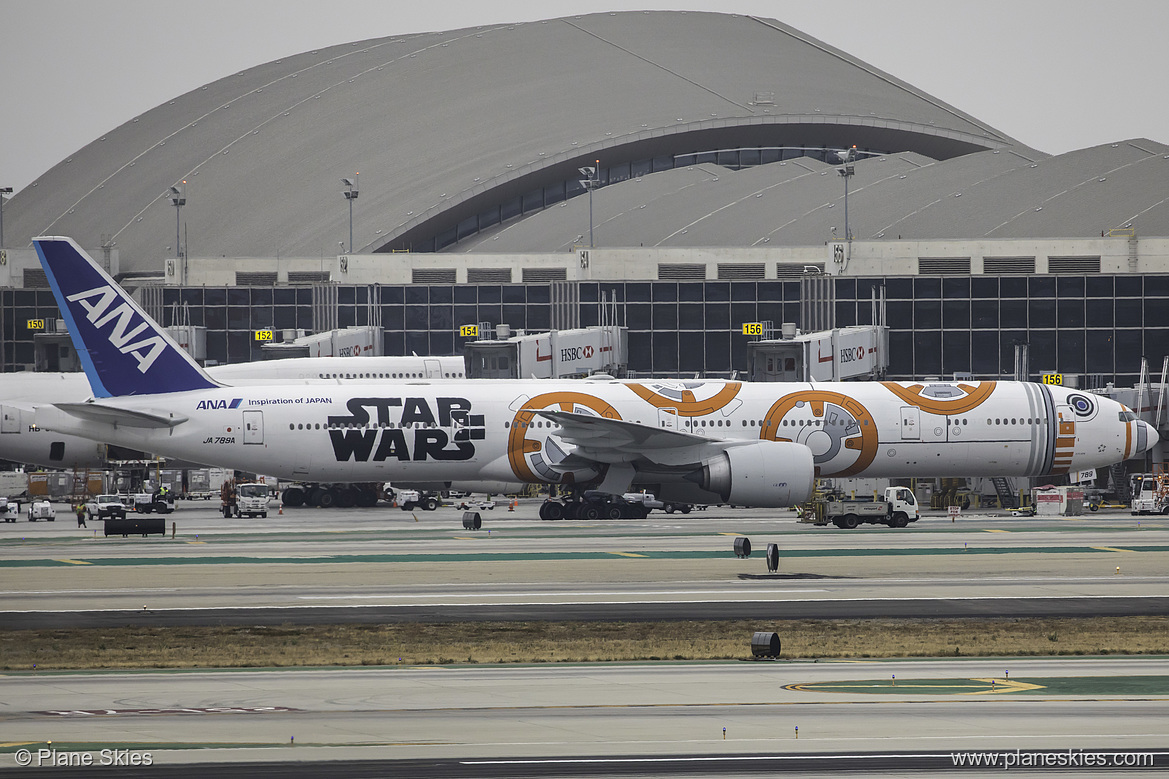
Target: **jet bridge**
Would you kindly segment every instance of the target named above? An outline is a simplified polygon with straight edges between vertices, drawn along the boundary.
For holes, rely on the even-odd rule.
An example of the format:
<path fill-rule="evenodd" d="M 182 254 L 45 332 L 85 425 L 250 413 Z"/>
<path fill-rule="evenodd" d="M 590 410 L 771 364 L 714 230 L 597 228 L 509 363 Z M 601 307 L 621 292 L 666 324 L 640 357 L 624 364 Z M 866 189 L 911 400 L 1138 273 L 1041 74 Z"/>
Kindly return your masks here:
<path fill-rule="evenodd" d="M 747 343 L 747 377 L 752 381 L 793 382 L 863 380 L 880 380 L 885 376 L 888 366 L 888 328 L 883 325 L 862 325 L 800 334 L 794 324 L 783 324 L 779 339 L 773 337 L 766 323 L 761 324 L 762 339 Z"/>

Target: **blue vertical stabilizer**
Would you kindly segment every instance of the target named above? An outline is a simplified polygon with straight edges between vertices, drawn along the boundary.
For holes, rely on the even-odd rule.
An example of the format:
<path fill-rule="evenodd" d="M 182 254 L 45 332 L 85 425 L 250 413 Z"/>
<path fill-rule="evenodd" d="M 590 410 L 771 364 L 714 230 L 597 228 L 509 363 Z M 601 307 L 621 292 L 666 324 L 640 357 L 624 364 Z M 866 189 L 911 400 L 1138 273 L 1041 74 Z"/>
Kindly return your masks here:
<path fill-rule="evenodd" d="M 37 237 L 34 243 L 57 303 L 89 380 L 95 398 L 166 393 L 219 387 L 186 352 L 172 340 L 162 328 L 148 316 L 126 292 L 71 239 L 62 237 Z"/>

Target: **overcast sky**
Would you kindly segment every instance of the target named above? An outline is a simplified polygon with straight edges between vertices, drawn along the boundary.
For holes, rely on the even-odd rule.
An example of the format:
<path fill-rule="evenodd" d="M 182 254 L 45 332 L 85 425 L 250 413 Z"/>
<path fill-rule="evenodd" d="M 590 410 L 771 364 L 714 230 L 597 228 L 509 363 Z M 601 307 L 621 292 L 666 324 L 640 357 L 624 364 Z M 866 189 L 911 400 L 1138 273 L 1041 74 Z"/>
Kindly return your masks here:
<path fill-rule="evenodd" d="M 1169 0 L 679 0 L 665 3 L 633 0 L 348 0 L 343 3 L 295 0 L 0 0 L 0 186 L 23 188 L 60 161 L 109 130 L 174 97 L 242 69 L 315 48 L 374 37 L 615 10 L 714 10 L 775 18 L 843 50 L 951 104 L 1028 145 L 1053 154 L 1139 136 L 1169 143 L 1169 102 L 1165 82 L 1165 36 L 1169 26 Z"/>

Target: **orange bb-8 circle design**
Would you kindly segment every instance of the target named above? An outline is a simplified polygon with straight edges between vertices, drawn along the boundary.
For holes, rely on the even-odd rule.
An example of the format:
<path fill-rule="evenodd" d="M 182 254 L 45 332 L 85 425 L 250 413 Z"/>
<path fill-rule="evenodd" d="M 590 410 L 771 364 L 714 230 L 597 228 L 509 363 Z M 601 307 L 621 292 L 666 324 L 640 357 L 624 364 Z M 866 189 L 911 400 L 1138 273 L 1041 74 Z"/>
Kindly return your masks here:
<path fill-rule="evenodd" d="M 626 384 L 628 388 L 655 408 L 676 410 L 678 417 L 698 417 L 712 414 L 723 409 L 735 399 L 742 387 L 742 382 L 727 382 L 684 381 L 680 382 L 662 382 L 650 384 Z"/>
<path fill-rule="evenodd" d="M 576 392 L 551 392 L 529 399 L 516 413 L 511 424 L 508 440 L 508 458 L 514 474 L 521 482 L 574 483 L 586 482 L 601 476 L 601 470 L 594 468 L 582 468 L 563 470 L 554 468 L 566 454 L 549 427 L 537 427 L 534 423 L 539 420 L 535 412 L 541 410 L 553 410 L 592 415 L 618 420 L 622 419 L 619 412 L 610 404 L 593 396 Z"/>
<path fill-rule="evenodd" d="M 914 384 L 904 385 L 891 382 L 881 382 L 887 389 L 906 403 L 929 413 L 940 415 L 962 414 L 976 408 L 988 399 L 995 389 L 996 382 L 991 381 L 974 384 L 963 383 L 951 384 Z"/>
<path fill-rule="evenodd" d="M 878 447 L 878 432 L 874 419 L 865 407 L 856 400 L 840 393 L 816 390 L 793 393 L 782 398 L 769 408 L 759 437 L 764 440 L 793 442 L 802 444 L 812 451 L 817 477 L 841 477 L 854 475 L 866 469 L 875 458 Z"/>

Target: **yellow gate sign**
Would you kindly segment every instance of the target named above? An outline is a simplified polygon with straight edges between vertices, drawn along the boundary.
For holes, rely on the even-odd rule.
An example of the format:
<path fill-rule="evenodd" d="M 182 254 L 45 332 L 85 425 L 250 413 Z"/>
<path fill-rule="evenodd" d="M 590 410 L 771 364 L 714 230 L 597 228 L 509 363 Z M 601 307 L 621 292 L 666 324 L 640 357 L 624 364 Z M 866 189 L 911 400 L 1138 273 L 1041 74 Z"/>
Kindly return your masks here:
<path fill-rule="evenodd" d="M 1062 374 L 1057 373 L 1053 374 L 1044 374 L 1042 377 L 1042 383 L 1049 385 L 1063 385 L 1063 378 Z"/>
<path fill-rule="evenodd" d="M 469 325 L 464 325 L 460 326 L 459 333 L 460 337 L 469 337 L 478 338 L 478 326 L 471 324 Z"/>
<path fill-rule="evenodd" d="M 763 324 L 759 322 L 755 322 L 753 323 L 742 323 L 742 334 L 749 336 L 763 336 Z"/>

